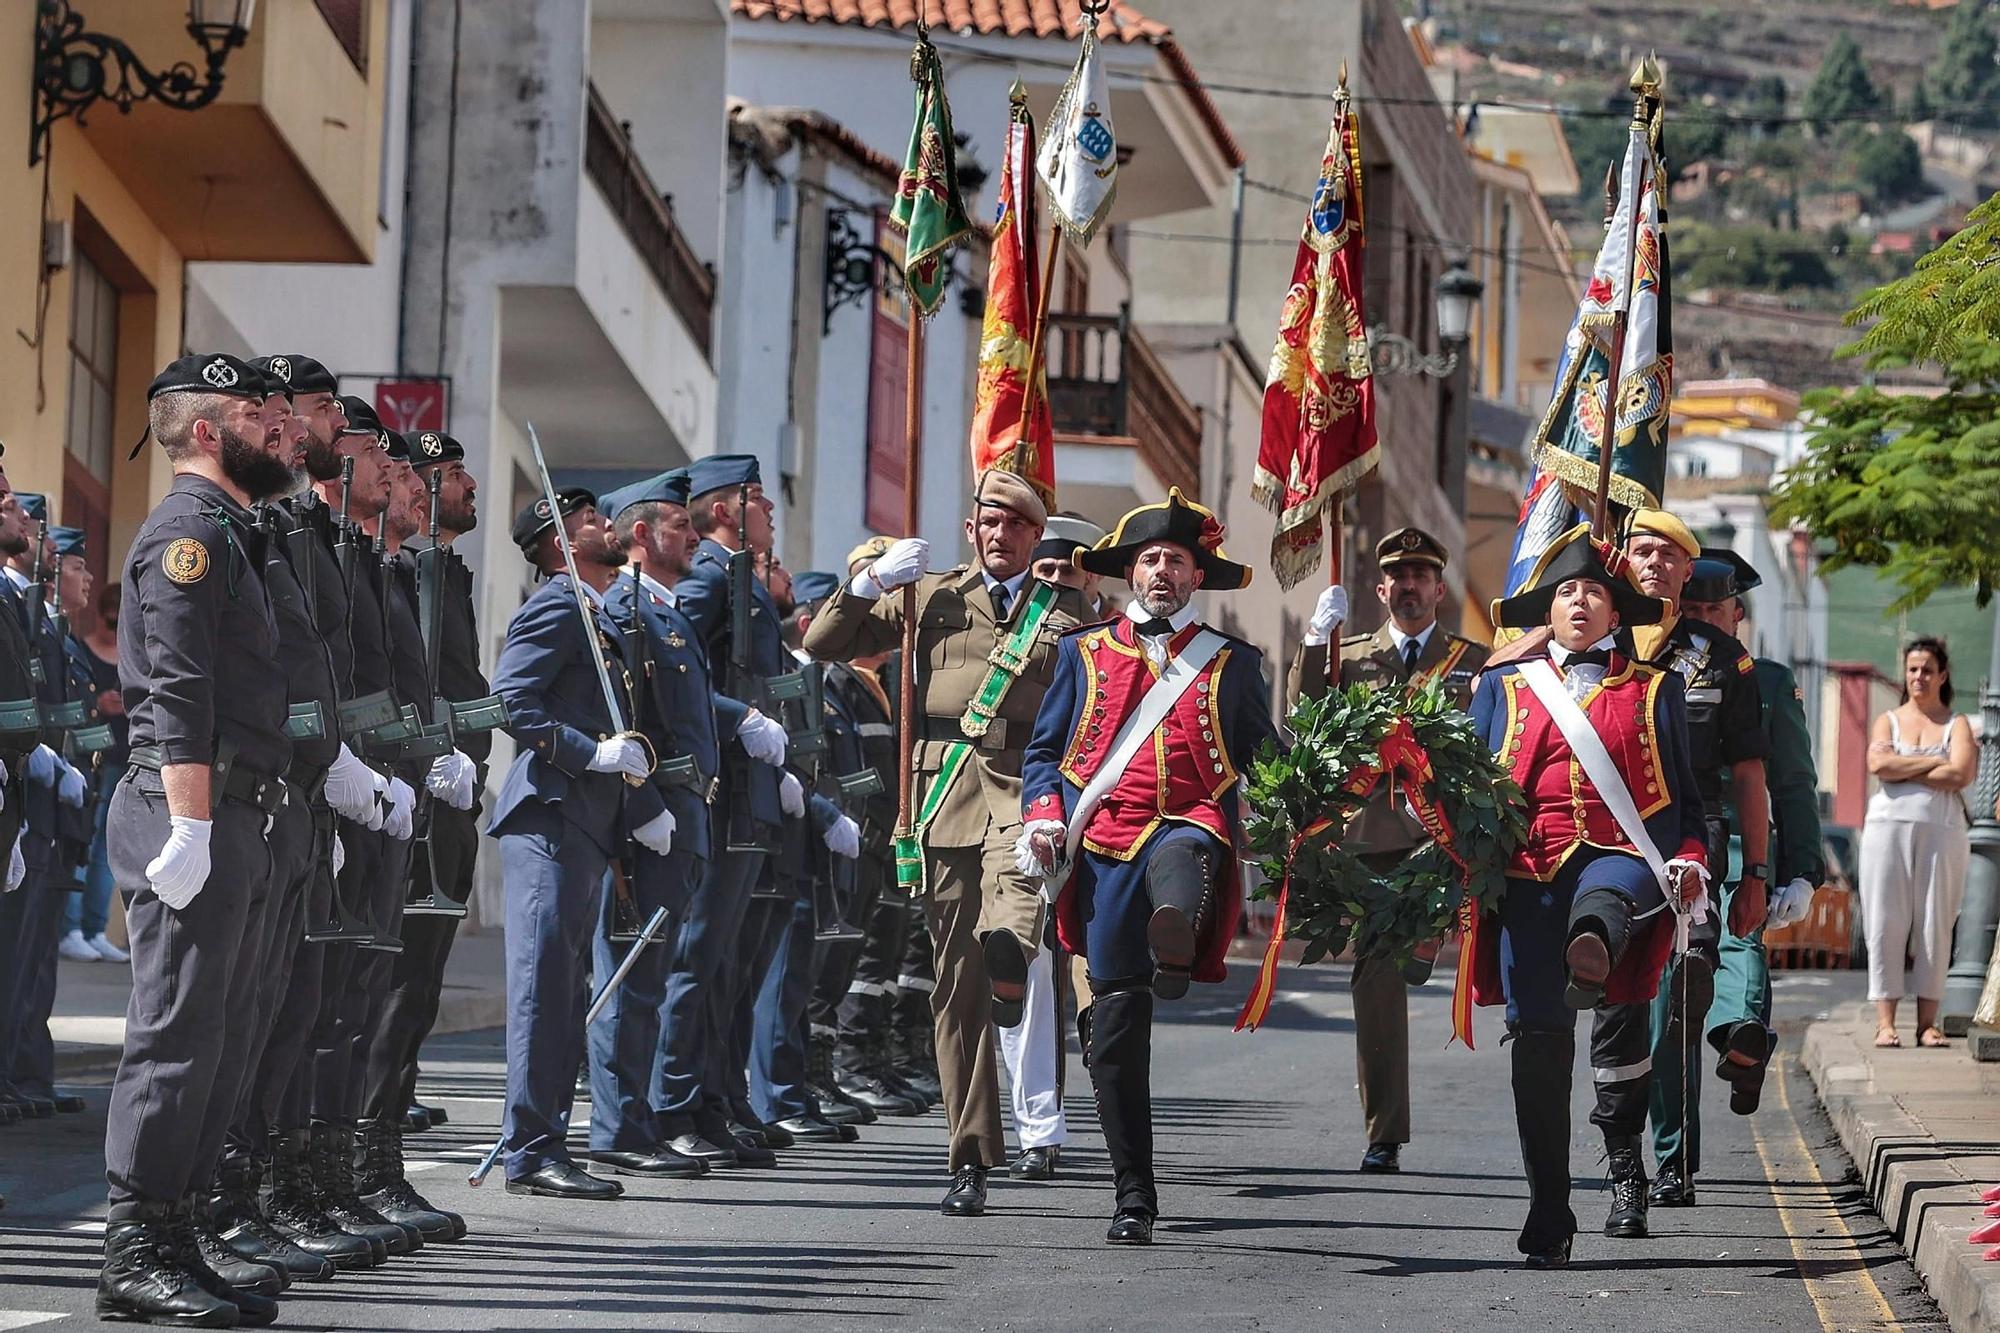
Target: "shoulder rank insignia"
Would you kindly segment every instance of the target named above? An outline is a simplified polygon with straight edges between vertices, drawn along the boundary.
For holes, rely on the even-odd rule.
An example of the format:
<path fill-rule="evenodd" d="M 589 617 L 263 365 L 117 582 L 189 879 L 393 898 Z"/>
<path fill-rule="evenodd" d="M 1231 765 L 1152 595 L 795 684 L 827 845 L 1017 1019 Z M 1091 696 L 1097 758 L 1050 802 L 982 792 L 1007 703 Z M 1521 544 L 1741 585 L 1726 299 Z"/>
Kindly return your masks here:
<path fill-rule="evenodd" d="M 200 541 L 192 538 L 181 538 L 173 541 L 166 547 L 162 557 L 162 568 L 167 577 L 176 584 L 190 585 L 201 581 L 209 571 L 210 559 L 207 549 Z"/>

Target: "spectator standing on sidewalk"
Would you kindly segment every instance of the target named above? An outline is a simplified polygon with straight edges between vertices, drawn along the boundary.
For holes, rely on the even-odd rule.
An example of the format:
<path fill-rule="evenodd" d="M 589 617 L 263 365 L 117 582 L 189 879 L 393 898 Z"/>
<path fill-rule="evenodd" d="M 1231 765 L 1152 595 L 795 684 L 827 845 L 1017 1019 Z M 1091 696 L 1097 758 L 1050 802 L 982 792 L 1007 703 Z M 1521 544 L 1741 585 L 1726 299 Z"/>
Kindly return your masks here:
<path fill-rule="evenodd" d="M 129 955 L 106 936 L 114 884 L 106 848 L 106 825 L 112 792 L 125 769 L 128 728 L 118 676 L 118 628 L 121 586 L 114 581 L 103 589 L 96 600 L 94 625 L 81 640 L 93 679 L 98 711 L 114 731 L 115 745 L 101 756 L 95 779 L 98 787 L 93 838 L 81 888 L 70 897 L 60 949 L 63 958 L 81 962 L 129 963 Z"/>
<path fill-rule="evenodd" d="M 1953 693 L 1947 648 L 1941 639 L 1919 636 L 1903 651 L 1903 699 L 1898 707 L 1874 719 L 1867 768 L 1882 784 L 1869 803 L 1861 845 L 1860 884 L 1872 998 L 1878 1011 L 1877 1047 L 1901 1046 L 1896 1027 L 1897 1007 L 1905 992 L 1905 956 L 1912 960 L 1907 982 L 1916 993 L 1917 1041 L 1926 1048 L 1949 1045 L 1936 1021 L 1969 859 L 1968 820 L 1962 793 L 1976 773 L 1976 750 L 1967 721 L 1951 712 Z"/>

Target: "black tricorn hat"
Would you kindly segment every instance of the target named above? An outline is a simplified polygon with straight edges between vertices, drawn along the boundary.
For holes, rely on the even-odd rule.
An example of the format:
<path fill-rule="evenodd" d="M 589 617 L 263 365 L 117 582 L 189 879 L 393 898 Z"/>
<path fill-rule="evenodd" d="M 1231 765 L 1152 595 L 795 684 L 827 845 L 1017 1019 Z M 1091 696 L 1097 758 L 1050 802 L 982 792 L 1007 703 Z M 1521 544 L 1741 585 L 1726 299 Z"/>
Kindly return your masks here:
<path fill-rule="evenodd" d="M 1250 584 L 1252 569 L 1227 558 L 1221 547 L 1224 528 L 1212 511 L 1185 498 L 1177 487 L 1172 487 L 1167 500 L 1128 511 L 1109 535 L 1089 549 L 1076 552 L 1073 563 L 1087 572 L 1124 578 L 1142 547 L 1163 541 L 1187 548 L 1203 573 L 1204 590 L 1238 590 Z"/>
<path fill-rule="evenodd" d="M 1665 617 L 1667 602 L 1643 594 L 1633 582 L 1629 564 L 1621 551 L 1592 539 L 1588 524 L 1579 524 L 1552 543 L 1532 570 L 1521 591 L 1491 604 L 1491 618 L 1496 626 L 1529 629 L 1546 625 L 1558 586 L 1578 578 L 1599 582 L 1609 590 L 1622 627 L 1659 624 Z"/>

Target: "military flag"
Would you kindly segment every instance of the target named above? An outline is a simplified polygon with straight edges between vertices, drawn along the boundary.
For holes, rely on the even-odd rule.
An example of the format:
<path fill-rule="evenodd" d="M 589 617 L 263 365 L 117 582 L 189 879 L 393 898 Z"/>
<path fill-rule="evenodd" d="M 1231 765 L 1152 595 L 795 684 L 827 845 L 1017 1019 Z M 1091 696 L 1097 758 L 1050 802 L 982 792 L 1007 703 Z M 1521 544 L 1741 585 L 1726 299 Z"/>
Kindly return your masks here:
<path fill-rule="evenodd" d="M 1079 245 L 1087 245 L 1108 216 L 1116 193 L 1117 141 L 1112 122 L 1108 82 L 1096 37 L 1097 12 L 1085 7 L 1085 29 L 1077 63 L 1047 120 L 1049 133 L 1036 164 L 1039 176 L 1048 190 L 1052 214 L 1057 222 Z"/>
<path fill-rule="evenodd" d="M 1372 371 L 1363 306 L 1364 223 L 1358 129 L 1343 76 L 1318 179 L 1304 224 L 1269 366 L 1257 463 L 1252 485 L 1252 497 L 1278 515 L 1272 550 L 1272 569 L 1282 588 L 1292 588 L 1320 566 L 1326 512 L 1379 462 Z"/>
<path fill-rule="evenodd" d="M 1025 90 L 1017 82 L 1011 95 L 1011 111 L 1001 172 L 981 340 L 971 443 L 974 476 L 996 466 L 1022 476 L 1052 509 L 1055 503 L 1053 424 L 1047 401 L 1044 367 L 1029 367 L 1040 298 L 1035 199 L 1035 126 L 1026 105 Z"/>
<path fill-rule="evenodd" d="M 911 73 L 915 86 L 915 119 L 888 223 L 905 237 L 904 274 L 912 306 L 922 317 L 935 313 L 949 281 L 948 251 L 972 232 L 958 185 L 952 124 L 939 56 L 922 30 L 911 58 Z"/>
<path fill-rule="evenodd" d="M 1598 487 L 1602 442 L 1611 439 L 1610 503 L 1630 508 L 1659 506 L 1664 483 L 1673 368 L 1668 257 L 1661 193 L 1667 185 L 1659 154 L 1661 123 L 1657 70 L 1647 61 L 1633 76 L 1638 102 L 1618 176 L 1618 190 L 1604 240 L 1566 342 L 1551 403 L 1532 441 L 1531 454 L 1539 473 L 1564 484 L 1586 508 Z"/>

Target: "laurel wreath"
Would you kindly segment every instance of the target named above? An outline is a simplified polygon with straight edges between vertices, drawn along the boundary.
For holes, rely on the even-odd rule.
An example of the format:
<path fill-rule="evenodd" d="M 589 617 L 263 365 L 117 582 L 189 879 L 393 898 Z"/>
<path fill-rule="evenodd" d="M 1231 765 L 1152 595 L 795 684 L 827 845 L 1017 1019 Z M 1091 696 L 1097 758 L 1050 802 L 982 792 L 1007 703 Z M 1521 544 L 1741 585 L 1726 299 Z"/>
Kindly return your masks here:
<path fill-rule="evenodd" d="M 1506 865 L 1527 833 L 1526 803 L 1519 788 L 1487 747 L 1471 722 L 1433 680 L 1418 688 L 1359 685 L 1298 702 L 1288 721 L 1295 742 L 1287 751 L 1266 750 L 1251 766 L 1246 834 L 1265 880 L 1253 897 L 1285 896 L 1285 936 L 1305 942 L 1302 963 L 1338 956 L 1351 942 L 1358 957 L 1386 957 L 1401 965 L 1420 944 L 1437 939 L 1460 922 L 1463 909 L 1494 910 L 1505 892 Z M 1449 849 L 1434 837 L 1418 845 L 1386 872 L 1377 872 L 1340 845 L 1342 833 L 1379 782 L 1395 782 L 1390 800 L 1433 808 L 1451 834 Z M 1414 785 L 1384 755 L 1427 758 L 1431 778 Z"/>

